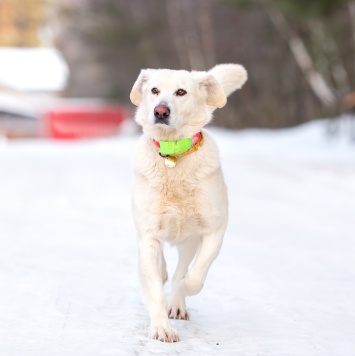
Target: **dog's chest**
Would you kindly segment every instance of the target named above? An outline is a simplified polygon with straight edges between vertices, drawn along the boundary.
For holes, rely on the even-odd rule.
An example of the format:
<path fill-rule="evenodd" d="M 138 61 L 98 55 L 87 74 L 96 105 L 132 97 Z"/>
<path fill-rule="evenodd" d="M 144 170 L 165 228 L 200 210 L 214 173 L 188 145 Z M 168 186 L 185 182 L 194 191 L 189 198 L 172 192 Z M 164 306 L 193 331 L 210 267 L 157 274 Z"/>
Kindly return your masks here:
<path fill-rule="evenodd" d="M 136 157 L 136 169 L 134 193 L 134 210 L 135 222 L 141 235 L 153 233 L 156 238 L 173 243 L 178 243 L 190 237 L 196 237 L 212 229 L 219 217 L 219 212 L 221 204 L 219 197 L 224 191 L 218 163 L 218 158 L 213 151 L 208 154 L 204 151 L 210 146 L 204 145 L 201 149 L 186 157 L 179 157 L 174 168 L 165 167 L 164 161 L 152 147 L 150 141 L 142 141 L 146 144 Z M 214 194 L 215 189 L 221 190 L 221 194 Z"/>
<path fill-rule="evenodd" d="M 164 239 L 172 242 L 184 239 L 196 234 L 201 228 L 202 223 L 200 209 L 201 204 L 198 195 L 198 189 L 193 185 L 186 181 L 168 180 L 159 190 L 157 197 L 159 201 L 157 214 L 158 218 L 158 229 Z"/>
<path fill-rule="evenodd" d="M 176 209 L 178 214 L 186 216 L 187 215 L 191 215 L 195 213 L 197 208 L 198 203 L 197 194 L 197 190 L 196 186 L 187 181 L 183 180 L 184 181 L 164 179 L 166 180 L 159 188 L 159 193 L 160 207 L 163 211 L 167 208 Z"/>

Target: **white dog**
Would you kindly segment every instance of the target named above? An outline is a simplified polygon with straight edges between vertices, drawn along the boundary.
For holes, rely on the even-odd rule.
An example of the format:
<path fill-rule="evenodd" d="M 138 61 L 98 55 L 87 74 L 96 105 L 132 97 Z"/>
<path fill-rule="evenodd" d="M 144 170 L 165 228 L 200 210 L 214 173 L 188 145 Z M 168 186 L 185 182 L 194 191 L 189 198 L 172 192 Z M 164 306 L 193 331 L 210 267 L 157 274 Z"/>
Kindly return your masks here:
<path fill-rule="evenodd" d="M 235 90 L 241 88 L 247 78 L 247 73 L 241 65 L 233 64 L 218 65 L 208 72 L 190 72 L 182 70 L 154 69 L 142 70 L 132 89 L 130 96 L 132 103 L 138 106 L 135 119 L 142 127 L 144 133 L 139 142 L 135 157 L 134 174 L 133 213 L 139 241 L 140 278 L 151 321 L 150 333 L 152 338 L 167 342 L 175 342 L 179 340 L 178 333 L 170 325 L 168 318 L 189 320 L 189 315 L 185 303 L 185 297 L 199 293 L 203 286 L 210 266 L 219 253 L 227 224 L 228 214 L 228 206 L 227 193 L 221 169 L 217 148 L 211 136 L 202 128 L 212 120 L 212 111 L 225 105 L 227 96 Z M 163 253 L 163 242 L 168 242 L 178 247 L 179 261 L 172 282 L 172 299 L 169 309 L 162 286 L 167 279 L 166 265 Z M 194 263 L 189 267 L 194 258 Z"/>

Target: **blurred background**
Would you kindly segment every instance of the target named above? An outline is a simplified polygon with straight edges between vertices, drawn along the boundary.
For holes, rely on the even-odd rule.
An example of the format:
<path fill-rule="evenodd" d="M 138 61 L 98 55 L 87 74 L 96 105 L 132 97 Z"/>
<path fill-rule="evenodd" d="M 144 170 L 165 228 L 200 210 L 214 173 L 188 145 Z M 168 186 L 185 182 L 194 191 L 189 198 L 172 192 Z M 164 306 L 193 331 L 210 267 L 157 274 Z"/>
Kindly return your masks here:
<path fill-rule="evenodd" d="M 65 355 L 146 355 L 151 354 L 212 355 L 240 355 L 355 356 L 355 292 L 355 122 L 353 116 L 355 105 L 355 0 L 0 0 L 0 354 L 32 356 Z M 217 142 L 229 195 L 229 222 L 220 256 L 213 265 L 201 294 L 188 300 L 192 316 L 190 322 L 175 321 L 183 342 L 172 345 L 158 344 L 148 338 L 148 320 L 139 289 L 136 235 L 131 212 L 132 156 L 141 131 L 133 122 L 134 107 L 129 100 L 130 90 L 142 67 L 207 70 L 218 63 L 242 63 L 250 75 L 243 88 L 230 96 L 226 107 L 216 111 L 211 130 Z M 165 251 L 170 277 L 177 262 L 175 251 L 167 247 Z"/>
<path fill-rule="evenodd" d="M 233 97 L 226 108 L 217 112 L 214 125 L 236 129 L 252 127 L 263 128 L 290 127 L 316 118 L 337 117 L 352 110 L 355 105 L 355 94 L 351 95 L 355 85 L 355 1 L 345 0 L 193 0 L 129 0 L 26 0 L 1 0 L 0 8 L 0 134 L 10 137 L 52 136 L 66 138 L 81 136 L 104 136 L 117 132 L 125 118 L 132 116 L 133 107 L 129 101 L 129 91 L 141 67 L 207 70 L 217 63 L 235 62 L 243 64 L 249 72 L 249 79 L 242 91 Z M 348 124 L 349 137 L 355 137 L 353 125 Z M 328 126 L 329 133 L 336 133 L 338 124 Z"/>

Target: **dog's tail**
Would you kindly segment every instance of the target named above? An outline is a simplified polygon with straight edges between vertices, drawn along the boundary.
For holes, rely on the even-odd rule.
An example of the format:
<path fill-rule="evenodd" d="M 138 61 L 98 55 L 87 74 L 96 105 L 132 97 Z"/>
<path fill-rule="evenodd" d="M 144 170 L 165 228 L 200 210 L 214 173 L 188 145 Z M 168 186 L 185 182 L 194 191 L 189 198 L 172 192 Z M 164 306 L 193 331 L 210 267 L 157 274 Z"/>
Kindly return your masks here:
<path fill-rule="evenodd" d="M 219 64 L 212 68 L 209 72 L 216 78 L 223 88 L 226 96 L 229 96 L 233 92 L 238 89 L 239 89 L 243 86 L 247 79 L 247 72 L 243 66 L 238 64 Z"/>

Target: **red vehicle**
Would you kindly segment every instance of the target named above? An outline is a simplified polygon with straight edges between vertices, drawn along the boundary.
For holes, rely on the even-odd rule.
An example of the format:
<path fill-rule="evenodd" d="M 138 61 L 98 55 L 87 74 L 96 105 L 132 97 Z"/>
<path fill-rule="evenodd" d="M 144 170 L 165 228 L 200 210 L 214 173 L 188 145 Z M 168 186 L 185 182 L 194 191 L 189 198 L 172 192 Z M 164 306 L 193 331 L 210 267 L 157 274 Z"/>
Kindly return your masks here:
<path fill-rule="evenodd" d="M 111 136 L 115 135 L 120 132 L 121 125 L 130 115 L 129 111 L 125 107 L 106 104 L 101 104 L 99 105 L 88 105 L 68 106 L 58 107 L 45 113 L 44 120 L 45 134 L 51 138 L 60 139 L 80 139 L 100 137 Z"/>

